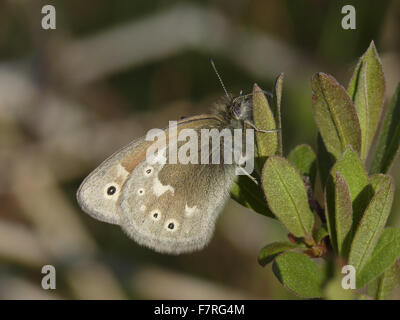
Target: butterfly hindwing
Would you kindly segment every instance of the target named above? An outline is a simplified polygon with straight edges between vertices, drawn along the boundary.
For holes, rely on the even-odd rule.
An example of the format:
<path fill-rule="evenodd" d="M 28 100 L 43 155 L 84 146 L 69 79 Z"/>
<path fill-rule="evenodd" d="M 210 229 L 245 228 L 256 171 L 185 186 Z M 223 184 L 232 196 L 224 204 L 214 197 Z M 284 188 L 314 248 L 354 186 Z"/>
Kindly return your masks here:
<path fill-rule="evenodd" d="M 234 178 L 235 165 L 211 164 L 150 164 L 145 160 L 133 170 L 124 186 L 121 198 L 121 226 L 129 235 L 139 243 L 160 252 L 176 254 L 198 250 L 205 246 L 210 239 L 214 229 L 216 219 L 218 215 L 229 196 L 229 192 Z M 210 122 L 196 128 L 198 133 L 201 128 L 210 127 Z M 177 146 L 181 146 L 185 142 L 180 142 Z M 178 127 L 178 132 L 184 128 Z M 167 147 L 164 154 L 168 153 Z"/>
<path fill-rule="evenodd" d="M 184 252 L 190 252 L 203 247 L 207 244 L 213 232 L 216 218 L 228 198 L 233 175 L 232 166 L 200 165 L 189 165 L 181 166 L 177 172 L 177 164 L 169 164 L 154 166 L 149 166 L 145 162 L 133 171 L 124 187 L 121 199 L 121 226 L 129 235 L 139 243 L 160 252 L 173 253 L 178 254 Z M 153 170 L 151 175 L 146 175 L 146 171 Z"/>

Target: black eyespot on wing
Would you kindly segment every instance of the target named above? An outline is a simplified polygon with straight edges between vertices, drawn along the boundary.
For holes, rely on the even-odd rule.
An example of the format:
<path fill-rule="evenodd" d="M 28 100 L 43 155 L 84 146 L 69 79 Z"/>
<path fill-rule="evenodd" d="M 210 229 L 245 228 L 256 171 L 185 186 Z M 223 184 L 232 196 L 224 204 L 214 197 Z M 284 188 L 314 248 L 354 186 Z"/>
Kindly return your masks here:
<path fill-rule="evenodd" d="M 148 174 L 150 174 L 151 173 L 151 169 L 147 169 L 146 172 Z"/>
<path fill-rule="evenodd" d="M 107 194 L 109 195 L 113 195 L 116 191 L 116 190 L 115 186 L 110 186 L 107 190 Z"/>
<path fill-rule="evenodd" d="M 172 222 L 168 224 L 168 228 L 172 230 L 174 229 L 174 222 L 173 224 Z"/>
<path fill-rule="evenodd" d="M 158 217 L 158 213 L 154 213 L 153 216 L 155 218 L 157 218 Z"/>

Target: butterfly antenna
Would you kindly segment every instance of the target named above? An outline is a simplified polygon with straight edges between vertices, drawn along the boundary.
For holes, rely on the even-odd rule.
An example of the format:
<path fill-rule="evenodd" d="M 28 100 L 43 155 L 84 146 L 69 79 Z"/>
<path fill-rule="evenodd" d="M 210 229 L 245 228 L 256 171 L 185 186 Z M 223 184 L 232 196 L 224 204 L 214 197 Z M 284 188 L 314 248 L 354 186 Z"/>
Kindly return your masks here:
<path fill-rule="evenodd" d="M 222 80 L 222 79 L 218 72 L 213 60 L 210 57 L 210 62 L 217 76 L 224 91 L 226 95 L 229 100 L 231 99 Z"/>

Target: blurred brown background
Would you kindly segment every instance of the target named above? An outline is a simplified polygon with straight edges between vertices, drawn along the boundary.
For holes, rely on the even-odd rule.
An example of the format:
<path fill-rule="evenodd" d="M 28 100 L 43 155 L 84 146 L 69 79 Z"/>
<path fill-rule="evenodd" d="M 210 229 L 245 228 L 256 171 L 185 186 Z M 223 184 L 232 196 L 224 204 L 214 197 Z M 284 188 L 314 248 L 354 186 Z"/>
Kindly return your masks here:
<path fill-rule="evenodd" d="M 211 0 L 207 1 L 57 0 L 2 0 L 0 4 L 0 299 L 56 298 L 89 299 L 95 298 L 116 299 L 154 298 L 161 299 L 232 298 L 291 299 L 296 297 L 284 289 L 274 277 L 270 267 L 260 268 L 256 259 L 259 249 L 269 242 L 284 239 L 287 233 L 278 222 L 255 213 L 230 200 L 218 222 L 215 236 L 210 245 L 201 252 L 176 257 L 157 254 L 134 243 L 117 227 L 94 220 L 80 210 L 75 199 L 75 192 L 83 178 L 105 158 L 131 140 L 146 133 L 151 128 L 161 128 L 179 117 L 207 112 L 212 104 L 223 92 L 209 63 L 209 57 L 213 58 L 230 93 L 249 92 L 255 82 L 268 91 L 279 73 L 285 72 L 283 99 L 283 134 L 285 155 L 298 143 L 309 143 L 315 150 L 316 130 L 311 111 L 310 76 L 317 71 L 332 73 L 345 87 L 358 58 L 374 39 L 382 60 L 387 83 L 386 97 L 391 97 L 400 78 L 400 1 L 256 0 Z M 41 287 L 41 267 L 47 264 L 55 265 L 57 272 L 57 290 L 44 291 Z M 56 7 L 57 30 L 41 29 L 41 7 L 50 3 Z M 356 7 L 357 30 L 341 29 L 341 7 L 351 3 Z M 398 190 L 389 224 L 400 227 L 400 199 Z M 398 163 L 391 173 L 400 184 L 400 168 Z"/>

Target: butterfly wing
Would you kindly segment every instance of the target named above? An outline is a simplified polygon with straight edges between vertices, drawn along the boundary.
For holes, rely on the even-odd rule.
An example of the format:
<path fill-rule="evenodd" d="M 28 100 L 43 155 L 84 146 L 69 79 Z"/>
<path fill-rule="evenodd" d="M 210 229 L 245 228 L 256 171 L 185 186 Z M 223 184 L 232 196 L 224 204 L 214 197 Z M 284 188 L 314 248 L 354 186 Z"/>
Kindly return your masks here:
<path fill-rule="evenodd" d="M 198 250 L 205 246 L 211 238 L 217 217 L 229 196 L 229 191 L 235 175 L 233 165 L 197 164 L 183 164 L 148 165 L 146 158 L 146 150 L 156 142 L 146 140 L 142 137 L 115 153 L 106 160 L 85 179 L 78 190 L 77 195 L 78 202 L 83 210 L 96 219 L 110 223 L 119 224 L 129 236 L 141 244 L 160 252 L 176 254 Z M 184 119 L 178 123 L 177 134 L 182 130 L 190 128 L 199 131 L 204 128 L 221 128 L 225 125 L 222 119 L 212 115 L 204 115 Z M 167 139 L 177 139 L 177 136 L 170 136 L 167 132 Z"/>
<path fill-rule="evenodd" d="M 150 142 L 146 141 L 142 138 L 139 138 L 115 153 L 107 159 L 88 176 L 81 184 L 77 192 L 77 199 L 78 203 L 83 210 L 94 218 L 106 222 L 113 224 L 120 224 L 120 207 L 118 202 L 122 188 L 126 181 L 130 173 L 136 164 L 143 160 L 143 156 Z"/>
<path fill-rule="evenodd" d="M 139 243 L 160 252 L 176 254 L 198 250 L 204 247 L 209 241 L 212 235 L 217 217 L 229 196 L 229 191 L 235 176 L 234 167 L 230 165 L 201 165 L 189 164 L 185 165 L 171 164 L 149 166 L 144 161 L 133 171 L 124 187 L 121 199 L 121 226 L 131 237 Z"/>
<path fill-rule="evenodd" d="M 198 250 L 204 247 L 209 241 L 213 233 L 217 217 L 229 197 L 229 193 L 235 174 L 235 166 L 223 164 L 181 164 L 155 164 L 151 165 L 144 159 L 131 173 L 123 188 L 121 198 L 121 226 L 129 236 L 142 245 L 149 247 L 159 252 L 177 254 Z M 217 119 L 190 119 L 178 125 L 178 134 L 185 128 L 194 129 L 199 138 L 201 129 L 224 127 L 224 123 Z M 165 149 L 165 154 L 169 151 L 168 144 Z M 191 141 L 197 145 L 198 141 Z M 170 138 L 176 141 L 177 137 Z"/>

